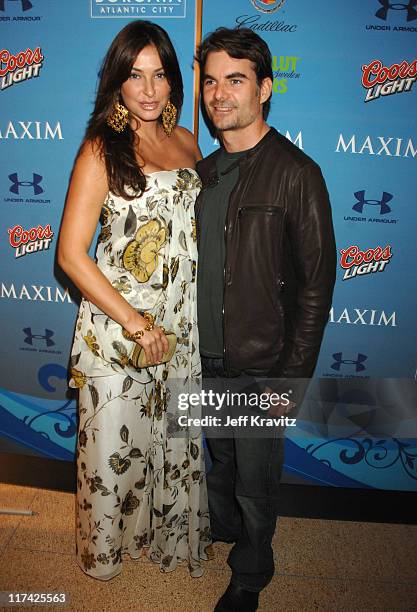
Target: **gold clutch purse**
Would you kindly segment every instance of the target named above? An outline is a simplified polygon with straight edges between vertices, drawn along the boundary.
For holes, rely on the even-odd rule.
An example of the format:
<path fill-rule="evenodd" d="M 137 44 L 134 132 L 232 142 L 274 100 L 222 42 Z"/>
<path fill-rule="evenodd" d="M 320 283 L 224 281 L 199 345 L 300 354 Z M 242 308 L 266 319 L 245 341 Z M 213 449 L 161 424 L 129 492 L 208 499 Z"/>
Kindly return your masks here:
<path fill-rule="evenodd" d="M 129 359 L 130 363 L 136 368 L 139 369 L 155 365 L 163 364 L 169 362 L 172 358 L 176 348 L 177 343 L 177 339 L 176 335 L 172 332 L 165 332 L 165 335 L 168 341 L 169 346 L 168 350 L 163 355 L 162 359 L 157 363 L 147 363 L 146 359 L 146 355 L 145 351 L 143 347 L 136 343 L 135 344 L 130 354 Z"/>
<path fill-rule="evenodd" d="M 140 339 L 143 335 L 144 331 L 153 331 L 155 322 L 154 317 L 151 313 L 138 311 L 147 321 L 147 324 L 143 330 L 139 330 L 135 333 L 131 334 L 124 329 L 122 329 L 122 334 L 125 339 L 135 342 L 132 350 L 129 356 L 129 360 L 130 364 L 137 369 L 166 363 L 172 359 L 177 343 L 177 336 L 172 332 L 168 332 L 161 328 L 164 332 L 169 346 L 168 350 L 163 355 L 162 359 L 156 363 L 147 363 L 145 349 L 134 340 Z"/>

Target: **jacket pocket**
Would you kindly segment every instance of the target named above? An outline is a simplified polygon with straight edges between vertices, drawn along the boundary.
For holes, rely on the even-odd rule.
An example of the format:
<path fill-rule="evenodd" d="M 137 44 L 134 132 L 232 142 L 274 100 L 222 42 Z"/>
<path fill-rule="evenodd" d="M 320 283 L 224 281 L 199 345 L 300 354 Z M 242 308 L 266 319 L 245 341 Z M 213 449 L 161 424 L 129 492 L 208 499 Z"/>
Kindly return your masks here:
<path fill-rule="evenodd" d="M 232 295 L 243 303 L 250 303 L 240 314 L 243 325 L 248 327 L 258 325 L 261 320 L 262 325 L 276 344 L 277 337 L 284 337 L 284 312 L 282 304 L 283 283 L 282 279 L 283 235 L 285 223 L 285 210 L 281 207 L 264 204 L 252 204 L 239 208 L 236 227 L 231 240 L 228 244 L 228 257 L 230 285 Z"/>
<path fill-rule="evenodd" d="M 231 233 L 227 242 L 227 268 L 225 300 L 225 325 L 227 332 L 225 339 L 230 360 L 236 367 L 247 368 L 270 369 L 278 359 L 284 343 L 285 329 L 281 293 L 282 246 L 285 221 L 285 212 L 282 207 L 265 204 L 250 203 L 239 208 Z"/>
<path fill-rule="evenodd" d="M 252 272 L 258 271 L 260 279 L 270 284 L 271 296 L 277 309 L 282 315 L 281 295 L 284 289 L 284 285 L 282 268 L 283 264 L 283 238 L 285 226 L 286 210 L 281 207 L 264 204 L 254 204 L 239 208 L 238 215 L 238 230 L 237 235 L 239 259 L 246 259 L 246 263 Z"/>

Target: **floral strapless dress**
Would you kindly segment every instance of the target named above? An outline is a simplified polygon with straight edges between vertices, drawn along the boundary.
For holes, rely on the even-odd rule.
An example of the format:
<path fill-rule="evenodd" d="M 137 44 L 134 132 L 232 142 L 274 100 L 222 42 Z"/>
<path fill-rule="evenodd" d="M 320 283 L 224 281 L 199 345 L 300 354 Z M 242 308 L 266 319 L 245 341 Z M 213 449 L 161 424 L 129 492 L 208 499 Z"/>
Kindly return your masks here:
<path fill-rule="evenodd" d="M 79 309 L 71 358 L 71 386 L 79 389 L 79 429 L 77 451 L 77 560 L 84 571 L 95 578 L 107 580 L 120 573 L 123 554 L 135 558 L 145 555 L 160 565 L 161 571 L 173 571 L 180 562 L 186 562 L 192 576 L 202 575 L 201 560 L 211 556 L 211 543 L 201 433 L 186 430 L 179 436 L 175 415 L 167 409 L 171 384 L 199 385 L 201 376 L 196 318 L 196 274 L 197 256 L 194 205 L 201 183 L 193 169 L 154 172 L 147 176 L 147 189 L 143 195 L 130 201 L 108 194 L 102 210 L 102 227 L 96 251 L 97 265 L 111 283 L 134 308 L 152 313 L 156 323 L 175 333 L 178 339 L 176 351 L 170 363 L 138 370 L 130 366 L 128 356 L 133 344 L 123 338 L 121 326 L 84 298 Z"/>

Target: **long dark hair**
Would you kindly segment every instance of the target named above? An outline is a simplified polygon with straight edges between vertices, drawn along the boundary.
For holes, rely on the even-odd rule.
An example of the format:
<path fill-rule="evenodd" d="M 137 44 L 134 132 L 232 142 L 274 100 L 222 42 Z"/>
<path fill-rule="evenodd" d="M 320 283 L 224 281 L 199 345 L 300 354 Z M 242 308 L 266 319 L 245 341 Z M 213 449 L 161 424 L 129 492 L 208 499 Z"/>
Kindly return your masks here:
<path fill-rule="evenodd" d="M 122 85 L 129 77 L 135 60 L 139 52 L 149 45 L 156 47 L 171 90 L 170 99 L 176 108 L 179 118 L 183 102 L 183 83 L 178 61 L 175 51 L 168 35 L 162 27 L 148 21 L 137 20 L 124 27 L 113 41 L 105 57 L 99 73 L 100 79 L 94 108 L 86 130 L 85 140 L 97 144 L 106 166 L 109 188 L 114 194 L 129 200 L 141 195 L 146 188 L 146 178 L 137 161 L 134 148 L 138 143 L 138 136 L 128 125 L 123 132 L 117 133 L 107 125 L 106 120 L 113 110 L 115 103 L 122 102 L 120 91 Z M 127 188 L 132 189 L 135 195 L 127 192 Z"/>
<path fill-rule="evenodd" d="M 257 34 L 248 28 L 237 28 L 231 29 L 220 27 L 206 36 L 199 48 L 197 54 L 197 60 L 201 69 L 201 79 L 204 80 L 204 71 L 207 57 L 210 52 L 226 51 L 229 56 L 236 59 L 247 59 L 251 61 L 256 75 L 258 87 L 260 87 L 264 78 L 270 78 L 273 82 L 272 59 L 268 44 Z M 263 117 L 265 121 L 268 116 L 270 108 L 270 98 L 262 104 Z"/>

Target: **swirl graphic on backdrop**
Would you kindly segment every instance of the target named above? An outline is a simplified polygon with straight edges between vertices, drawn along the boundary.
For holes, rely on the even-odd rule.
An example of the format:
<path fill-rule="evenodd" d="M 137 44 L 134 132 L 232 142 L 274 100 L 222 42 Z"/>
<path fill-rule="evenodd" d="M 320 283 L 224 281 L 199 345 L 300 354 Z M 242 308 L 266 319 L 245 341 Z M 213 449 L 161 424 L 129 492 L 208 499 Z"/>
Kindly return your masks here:
<path fill-rule="evenodd" d="M 284 4 L 286 0 L 251 0 L 254 7 L 259 11 L 265 13 L 273 13 L 279 10 Z"/>
<path fill-rule="evenodd" d="M 345 447 L 340 451 L 338 459 L 344 464 L 352 466 L 363 462 L 371 468 L 387 470 L 395 466 L 400 467 L 412 479 L 417 481 L 417 449 L 407 442 L 399 440 L 395 438 L 374 440 L 370 438 L 358 439 L 352 436 L 331 440 L 315 445 L 310 443 L 305 449 L 310 455 L 314 456 L 322 463 L 330 468 L 335 468 L 329 458 L 323 455 L 321 451 L 327 447 L 332 447 L 336 443 L 342 443 Z"/>
<path fill-rule="evenodd" d="M 56 381 L 67 381 L 67 369 L 58 364 L 51 363 L 42 365 L 38 372 L 38 382 L 43 389 L 56 396 L 49 398 L 41 398 L 13 392 L 6 389 L 0 388 L 0 436 L 4 436 L 12 442 L 22 445 L 46 457 L 70 461 L 74 459 L 77 425 L 77 416 L 76 403 L 73 395 L 69 395 L 63 398 L 57 387 Z"/>

